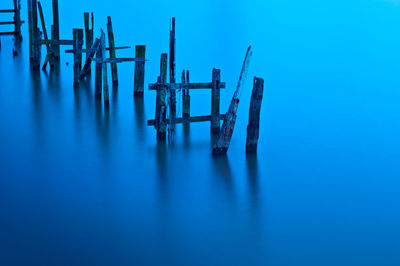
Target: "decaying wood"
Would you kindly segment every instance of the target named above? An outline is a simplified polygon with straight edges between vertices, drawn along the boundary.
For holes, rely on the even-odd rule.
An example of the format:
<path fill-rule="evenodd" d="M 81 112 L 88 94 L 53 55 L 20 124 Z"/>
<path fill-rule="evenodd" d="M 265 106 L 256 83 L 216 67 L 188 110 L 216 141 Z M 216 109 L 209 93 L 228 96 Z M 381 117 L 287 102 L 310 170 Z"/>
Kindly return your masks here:
<path fill-rule="evenodd" d="M 54 66 L 53 57 L 54 59 L 54 54 L 50 45 L 51 44 L 46 44 L 46 49 L 47 53 L 45 59 L 45 61 L 42 67 L 42 70 L 45 70 L 47 66 L 47 63 L 50 63 L 50 68 L 52 69 Z M 44 40 L 48 41 L 49 40 L 46 28 L 45 23 L 43 12 L 43 10 L 40 2 L 38 2 L 38 9 L 40 17 L 42 27 L 43 37 L 44 35 Z"/>
<path fill-rule="evenodd" d="M 211 121 L 211 115 L 207 115 L 205 116 L 196 116 L 184 118 L 176 118 L 175 121 L 176 124 L 191 123 L 198 122 L 202 122 Z M 148 120 L 147 123 L 148 126 L 155 126 L 157 122 L 155 121 L 157 120 Z M 220 115 L 220 119 L 223 120 L 225 116 L 226 115 Z M 170 123 L 171 122 L 167 120 L 166 123 Z"/>
<path fill-rule="evenodd" d="M 90 14 L 87 12 L 85 12 L 84 15 L 84 20 L 85 38 L 85 48 L 88 49 L 92 48 L 93 44 L 94 30 L 94 20 L 93 11 L 91 14 L 91 22 L 92 26 L 90 28 L 90 17 L 89 19 Z M 89 57 L 89 53 L 86 53 L 86 61 Z M 90 74 L 90 70 L 89 68 L 89 72 Z"/>
<path fill-rule="evenodd" d="M 208 83 L 188 83 L 188 81 L 187 80 L 185 84 L 176 83 L 172 84 L 166 84 L 150 83 L 149 86 L 149 90 L 156 90 L 158 86 L 162 86 L 168 89 L 169 90 L 182 90 L 189 89 L 187 90 L 196 89 L 212 89 L 212 82 Z M 222 89 L 226 88 L 226 83 L 224 82 L 220 82 L 220 84 L 219 88 Z"/>
<path fill-rule="evenodd" d="M 236 120 L 238 104 L 239 104 L 239 93 L 241 89 L 246 78 L 252 52 L 251 46 L 249 46 L 247 51 L 240 75 L 237 87 L 228 110 L 225 116 L 223 124 L 217 141 L 213 149 L 212 155 L 224 155 L 227 153 L 233 133 L 234 128 Z"/>
<path fill-rule="evenodd" d="M 102 29 L 102 31 L 100 40 L 100 44 L 99 48 L 96 53 L 96 59 L 98 59 L 95 66 L 95 98 L 96 100 L 100 100 L 101 99 L 102 81 L 102 62 L 103 58 L 101 44 L 104 43 L 105 35 L 103 31 Z"/>
<path fill-rule="evenodd" d="M 14 23 L 15 39 L 18 41 L 22 40 L 21 27 L 23 21 L 21 21 L 21 13 L 20 15 L 21 9 L 21 0 L 13 0 L 14 6 L 14 11 L 15 9 L 14 16 L 14 20 L 13 18 Z"/>
<path fill-rule="evenodd" d="M 189 90 L 190 89 L 186 88 L 182 90 L 182 104 L 183 110 L 182 114 L 183 118 L 189 118 L 190 116 L 190 97 Z M 183 69 L 182 76 L 182 85 L 184 86 L 190 82 L 189 79 L 189 71 L 186 71 L 186 73 Z M 184 75 L 186 74 L 186 76 Z"/>
<path fill-rule="evenodd" d="M 246 153 L 257 153 L 257 147 L 259 136 L 260 117 L 261 105 L 263 96 L 264 80 L 261 78 L 254 77 L 252 94 L 251 97 L 249 113 L 249 123 L 247 127 L 246 151 Z"/>
<path fill-rule="evenodd" d="M 175 52 L 176 51 L 175 46 L 176 42 L 175 33 L 175 18 L 174 16 L 171 20 L 170 41 L 170 46 L 169 44 L 170 52 L 169 64 L 170 76 L 170 84 L 174 84 L 176 82 L 175 75 L 176 71 Z M 174 121 L 176 117 L 176 91 L 174 90 L 168 90 L 169 112 L 170 125 L 169 130 L 169 134 L 170 140 L 173 140 L 173 137 L 175 133 L 175 125 Z"/>
<path fill-rule="evenodd" d="M 58 0 L 52 0 L 53 16 L 53 28 L 54 30 L 52 40 L 57 41 L 60 39 L 59 26 L 59 15 Z M 52 49 L 54 52 L 54 62 L 57 64 L 61 63 L 60 62 L 60 44 L 59 44 L 55 42 L 55 43 L 52 44 Z"/>

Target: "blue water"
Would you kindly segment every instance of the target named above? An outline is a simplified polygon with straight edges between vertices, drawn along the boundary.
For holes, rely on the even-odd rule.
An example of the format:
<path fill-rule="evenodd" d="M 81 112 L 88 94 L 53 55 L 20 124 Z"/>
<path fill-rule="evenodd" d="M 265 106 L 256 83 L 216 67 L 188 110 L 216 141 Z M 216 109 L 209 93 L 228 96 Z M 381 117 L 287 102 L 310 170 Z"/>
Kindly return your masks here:
<path fill-rule="evenodd" d="M 19 56 L 12 58 L 13 40 L 3 36 L 0 57 L 0 265 L 339 265 L 400 265 L 400 121 L 400 0 L 296 1 L 292 0 L 246 1 L 94 1 L 60 1 L 61 39 L 72 39 L 72 27 L 83 27 L 83 11 L 95 11 L 95 36 L 106 27 L 106 15 L 112 16 L 117 46 L 147 44 L 146 83 L 155 82 L 159 72 L 160 54 L 168 51 L 169 17 L 176 16 L 177 72 L 190 69 L 192 82 L 210 82 L 213 67 L 221 68 L 221 76 L 228 86 L 221 94 L 221 110 L 226 111 L 234 91 L 247 46 L 252 44 L 254 51 L 248 78 L 241 96 L 236 127 L 227 158 L 211 158 L 210 123 L 191 124 L 189 131 L 178 126 L 174 145 L 157 143 L 154 128 L 146 126 L 146 120 L 154 118 L 155 93 L 146 89 L 143 101 L 133 99 L 133 63 L 119 65 L 120 87 L 112 92 L 109 113 L 94 98 L 94 79 L 83 83 L 77 91 L 72 88 L 72 55 L 63 53 L 60 73 L 31 72 L 29 66 L 27 25 L 23 26 L 24 41 L 18 49 Z M 246 130 L 253 75 L 265 78 L 258 155 L 245 157 Z M 192 115 L 210 114 L 210 91 L 192 92 Z M 43 1 L 47 26 L 51 24 L 51 1 Z M 118 57 L 132 57 L 132 50 L 118 51 Z M 8 8 L 13 4 L 2 0 L 0 8 Z M 23 19 L 27 20 L 26 4 L 23 0 Z M 0 21 L 6 20 L 6 14 L 0 14 Z M 178 116 L 183 107 L 178 103 Z"/>

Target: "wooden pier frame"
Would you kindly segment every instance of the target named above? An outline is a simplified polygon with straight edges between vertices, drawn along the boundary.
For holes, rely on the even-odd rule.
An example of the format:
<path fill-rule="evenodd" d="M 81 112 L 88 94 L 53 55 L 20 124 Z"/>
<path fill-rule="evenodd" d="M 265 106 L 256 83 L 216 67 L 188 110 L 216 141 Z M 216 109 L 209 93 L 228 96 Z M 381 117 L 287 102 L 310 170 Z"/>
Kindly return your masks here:
<path fill-rule="evenodd" d="M 157 92 L 156 101 L 155 122 L 154 126 L 157 131 L 157 140 L 166 140 L 166 129 L 167 125 L 166 116 L 167 111 L 166 94 L 166 88 L 165 86 L 167 78 L 167 62 L 168 54 L 161 54 L 160 67 L 160 75 L 156 83 L 161 85 L 156 87 Z"/>
<path fill-rule="evenodd" d="M 225 116 L 215 112 L 219 109 L 220 100 L 219 102 L 219 94 L 215 93 L 217 91 L 226 87 L 226 83 L 220 81 L 220 69 L 213 69 L 213 81 L 209 83 L 189 83 L 189 72 L 187 71 L 185 77 L 185 72 L 182 73 L 182 83 L 175 83 L 171 84 L 165 83 L 163 79 L 159 77 L 157 83 L 153 83 L 149 84 L 149 90 L 157 90 L 156 109 L 155 120 L 148 120 L 147 125 L 150 126 L 155 126 L 157 133 L 157 137 L 164 137 L 161 130 L 159 124 L 173 125 L 183 123 L 201 122 L 210 121 L 211 123 L 211 131 L 215 130 L 216 126 L 219 129 L 220 120 Z M 211 111 L 211 115 L 190 117 L 190 102 L 188 102 L 189 92 L 192 89 L 211 89 L 212 101 L 215 104 Z M 165 104 L 165 94 L 171 94 L 172 91 L 176 92 L 177 90 L 187 91 L 185 95 L 186 104 L 185 105 L 185 115 L 180 118 L 175 117 L 171 120 L 171 111 L 169 119 L 164 119 L 161 115 L 162 106 Z M 166 67 L 162 63 L 167 60 L 166 54 L 163 54 L 161 61 L 161 74 Z M 160 77 L 163 77 L 162 73 Z M 218 123 L 216 122 L 218 118 Z"/>
<path fill-rule="evenodd" d="M 175 53 L 176 49 L 175 44 L 176 44 L 175 29 L 175 17 L 172 17 L 171 21 L 169 49 L 169 78 L 170 84 L 172 84 L 176 83 L 175 75 L 176 71 Z M 167 94 L 168 96 L 169 111 L 170 127 L 170 131 L 171 135 L 174 135 L 175 127 L 175 123 L 174 123 L 176 116 L 176 91 L 174 90 L 169 90 Z"/>
<path fill-rule="evenodd" d="M 12 21 L 8 21 L 0 22 L 0 25 L 14 25 L 14 31 L 6 32 L 0 32 L 0 35 L 14 35 L 16 41 L 21 41 L 22 39 L 21 26 L 25 22 L 21 20 L 21 0 L 13 0 L 13 8 L 11 9 L 2 9 L 1 8 L 0 13 L 9 13 L 14 14 L 13 19 Z"/>
<path fill-rule="evenodd" d="M 134 97 L 143 97 L 144 93 L 144 83 L 145 65 L 145 61 L 137 61 L 135 62 L 134 87 Z M 145 58 L 146 45 L 137 45 L 135 51 L 135 58 Z"/>
<path fill-rule="evenodd" d="M 261 78 L 254 77 L 253 83 L 253 87 L 250 104 L 249 115 L 249 122 L 247 128 L 246 151 L 246 153 L 257 153 L 257 146 L 259 137 L 260 115 L 262 99 L 263 99 L 264 80 Z"/>

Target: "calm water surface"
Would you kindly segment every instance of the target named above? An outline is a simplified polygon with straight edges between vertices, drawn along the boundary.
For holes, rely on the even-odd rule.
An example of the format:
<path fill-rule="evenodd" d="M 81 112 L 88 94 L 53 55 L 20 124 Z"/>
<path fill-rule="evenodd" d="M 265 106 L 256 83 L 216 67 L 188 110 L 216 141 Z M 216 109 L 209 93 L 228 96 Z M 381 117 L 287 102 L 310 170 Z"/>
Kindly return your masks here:
<path fill-rule="evenodd" d="M 211 158 L 211 142 L 208 123 L 193 124 L 187 129 L 178 126 L 174 145 L 157 143 L 154 128 L 146 126 L 146 120 L 154 118 L 155 93 L 146 89 L 144 100 L 133 100 L 133 63 L 119 65 L 120 87 L 112 91 L 109 113 L 94 98 L 94 79 L 84 82 L 77 91 L 72 88 L 72 55 L 62 53 L 62 67 L 58 73 L 31 72 L 29 68 L 27 24 L 23 26 L 24 41 L 18 49 L 19 56 L 12 58 L 13 40 L 3 36 L 0 57 L 0 265 L 320 265 L 400 265 L 400 107 L 400 1 L 367 0 L 297 1 L 292 0 L 246 1 L 79 1 L 60 1 L 61 39 L 72 39 L 72 27 L 83 27 L 83 11 L 95 11 L 95 34 L 106 28 L 106 15 L 112 16 L 117 46 L 147 44 L 146 83 L 155 82 L 158 75 L 160 54 L 168 51 L 169 17 L 177 16 L 177 73 L 189 68 L 192 82 L 211 81 L 212 67 L 222 68 L 221 75 L 228 87 L 221 93 L 221 110 L 226 111 L 233 93 L 247 46 L 252 43 L 254 50 L 248 81 L 241 95 L 237 124 L 227 158 Z M 253 75 L 265 78 L 258 156 L 245 157 L 246 130 Z M 192 115 L 205 115 L 210 113 L 210 92 L 192 92 Z M 47 25 L 51 24 L 51 1 L 43 1 Z M 118 51 L 119 57 L 132 57 L 132 50 Z M 10 8 L 12 1 L 1 1 L 0 8 Z M 23 0 L 23 19 L 27 20 L 26 4 Z M 0 14 L 0 21 L 7 20 L 6 14 Z M 178 114 L 183 109 L 178 101 Z"/>

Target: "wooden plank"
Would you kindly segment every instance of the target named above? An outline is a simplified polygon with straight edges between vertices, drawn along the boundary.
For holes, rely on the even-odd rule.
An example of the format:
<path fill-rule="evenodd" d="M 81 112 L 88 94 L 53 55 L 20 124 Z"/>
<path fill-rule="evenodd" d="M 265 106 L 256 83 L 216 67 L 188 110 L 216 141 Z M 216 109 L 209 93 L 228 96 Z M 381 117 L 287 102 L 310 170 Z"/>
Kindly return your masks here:
<path fill-rule="evenodd" d="M 13 25 L 16 23 L 13 21 L 8 21 L 4 22 L 0 22 L 0 25 Z"/>
<path fill-rule="evenodd" d="M 59 13 L 58 0 L 52 0 L 53 18 L 53 35 L 52 40 L 57 42 L 51 43 L 52 49 L 54 52 L 54 59 L 55 63 L 59 64 L 60 62 L 60 45 L 62 45 L 61 43 L 57 43 L 58 40 L 60 39 L 59 20 Z"/>
<path fill-rule="evenodd" d="M 221 81 L 220 73 L 220 69 L 217 69 L 213 68 L 212 75 L 212 82 L 211 103 L 211 133 L 214 134 L 218 134 L 220 130 L 220 117 L 219 119 L 220 111 L 220 79 Z"/>
<path fill-rule="evenodd" d="M 17 10 L 14 9 L 0 9 L 0 13 L 13 13 Z"/>
<path fill-rule="evenodd" d="M 114 37 L 111 18 L 109 15 L 107 18 L 107 28 L 109 45 L 110 51 L 109 49 L 110 54 L 110 58 L 112 59 L 116 58 L 116 54 Z M 112 81 L 113 87 L 117 87 L 118 85 L 118 79 L 117 64 L 115 63 L 111 63 L 111 67 Z"/>
<path fill-rule="evenodd" d="M 149 86 L 149 90 L 156 90 L 157 88 L 157 86 L 163 86 L 171 90 L 192 89 L 212 89 L 212 82 L 208 83 L 190 83 L 184 84 L 184 85 L 179 83 L 171 84 L 164 84 L 150 83 Z M 224 82 L 220 82 L 220 89 L 222 89 L 226 88 L 226 83 Z"/>
<path fill-rule="evenodd" d="M 145 65 L 145 61 L 135 61 L 135 65 L 134 84 L 134 97 L 143 97 L 144 91 L 144 85 Z M 135 50 L 135 58 L 145 58 L 146 45 L 137 45 Z"/>
<path fill-rule="evenodd" d="M 115 50 L 126 49 L 132 48 L 129 46 L 122 46 L 120 47 L 115 47 Z M 94 48 L 90 48 L 88 49 L 82 49 L 81 52 L 84 53 L 88 53 L 92 52 L 93 50 L 92 49 Z M 73 53 L 73 50 L 65 50 L 65 53 Z M 106 48 L 105 48 L 108 52 L 110 49 L 108 47 Z M 140 61 L 138 60 L 129 60 L 132 61 Z M 94 50 L 95 53 L 97 51 L 95 50 Z"/>
<path fill-rule="evenodd" d="M 198 122 L 202 122 L 211 121 L 211 115 L 206 115 L 208 116 L 199 116 L 184 118 L 176 118 L 175 120 L 175 124 L 192 123 Z M 147 123 L 148 126 L 154 126 L 155 124 L 155 120 L 148 120 Z M 225 117 L 225 115 L 221 114 L 220 117 L 220 119 L 224 119 Z M 167 121 L 168 124 L 172 122 L 168 121 Z"/>
<path fill-rule="evenodd" d="M 12 31 L 8 32 L 0 32 L 0 35 L 14 35 L 15 33 L 15 31 Z"/>
<path fill-rule="evenodd" d="M 91 13 L 91 15 L 92 28 L 90 28 L 90 20 L 89 16 L 90 14 L 87 12 L 85 12 L 84 15 L 84 20 L 85 38 L 85 46 L 86 50 L 89 50 L 93 45 L 93 36 L 94 20 L 93 13 Z M 89 53 L 86 53 L 86 59 L 90 58 L 89 57 Z M 89 74 L 91 70 L 89 67 Z"/>
<path fill-rule="evenodd" d="M 245 79 L 246 78 L 252 52 L 251 46 L 249 46 L 246 54 L 240 75 L 237 87 L 232 99 L 230 105 L 223 122 L 221 130 L 217 141 L 213 148 L 212 155 L 224 155 L 227 153 L 233 133 L 236 121 L 238 105 L 239 105 L 239 94 L 240 90 L 243 86 Z"/>
<path fill-rule="evenodd" d="M 41 39 L 34 41 L 40 45 L 47 45 L 49 44 L 54 46 L 67 45 L 74 45 L 74 41 L 72 40 L 39 40 Z M 56 55 L 56 50 L 55 53 Z"/>
<path fill-rule="evenodd" d="M 264 84 L 264 80 L 261 78 L 254 77 L 253 83 L 253 87 L 250 104 L 249 115 L 249 122 L 247 128 L 246 151 L 246 153 L 257 153 L 257 147 L 259 136 L 260 116 L 261 106 L 263 95 Z"/>
<path fill-rule="evenodd" d="M 79 79 L 82 80 L 87 76 L 90 74 L 91 66 L 94 56 L 99 48 L 100 44 L 100 39 L 96 38 L 96 39 L 92 46 L 91 51 L 91 52 L 87 54 L 88 56 L 85 63 L 80 75 Z"/>

